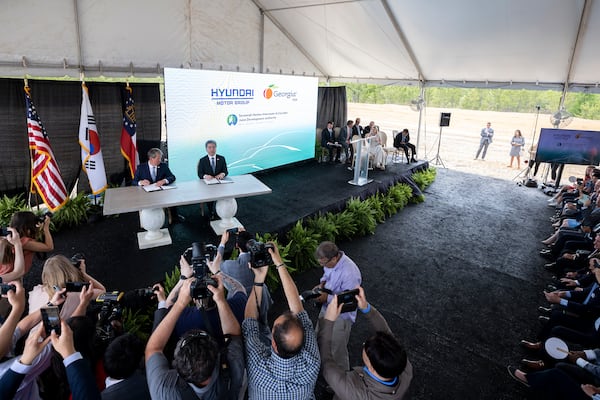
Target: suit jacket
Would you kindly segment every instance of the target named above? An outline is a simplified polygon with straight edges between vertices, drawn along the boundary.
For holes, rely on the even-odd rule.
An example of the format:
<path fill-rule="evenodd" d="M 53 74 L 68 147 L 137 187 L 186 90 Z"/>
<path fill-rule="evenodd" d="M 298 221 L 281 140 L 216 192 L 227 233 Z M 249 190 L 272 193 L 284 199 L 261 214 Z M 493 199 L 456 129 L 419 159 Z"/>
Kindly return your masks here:
<path fill-rule="evenodd" d="M 363 135 L 363 130 L 362 126 L 358 125 L 354 125 L 352 129 L 352 136 L 354 135 L 358 135 L 362 137 Z"/>
<path fill-rule="evenodd" d="M 410 135 L 408 134 L 404 137 L 403 138 L 402 133 L 397 133 L 396 137 L 394 139 L 394 147 L 398 148 L 399 147 L 403 144 L 409 143 L 410 141 Z"/>
<path fill-rule="evenodd" d="M 16 372 L 9 368 L 2 376 L 0 380 L 0 398 L 5 399 L 13 398 L 24 379 L 25 375 Z"/>
<path fill-rule="evenodd" d="M 587 316 L 594 318 L 600 316 L 600 285 L 595 285 L 593 284 L 582 291 L 570 291 L 571 295 L 566 306 L 567 310 L 571 311 L 582 316 Z M 593 292 L 587 304 L 583 304 L 590 293 L 593 288 Z"/>
<path fill-rule="evenodd" d="M 163 179 L 167 180 L 169 184 L 174 183 L 176 178 L 170 170 L 167 164 L 162 162 L 157 166 L 156 175 L 156 180 L 153 181 L 150 172 L 150 168 L 148 163 L 143 163 L 138 166 L 135 173 L 134 177 L 132 181 L 132 186 L 137 186 L 140 180 L 147 180 L 154 183 Z"/>
<path fill-rule="evenodd" d="M 73 362 L 66 367 L 67 377 L 68 382 L 71 389 L 72 396 L 72 400 L 88 400 L 101 399 L 100 393 L 96 385 L 95 379 L 89 364 L 85 359 L 80 359 Z"/>
<path fill-rule="evenodd" d="M 492 138 L 494 134 L 494 130 L 491 128 L 483 128 L 481 131 L 480 135 L 481 137 L 480 143 L 483 144 L 487 142 L 488 143 L 492 143 Z"/>
<path fill-rule="evenodd" d="M 215 167 L 214 173 L 210 164 L 209 156 L 207 155 L 201 158 L 198 163 L 197 170 L 198 177 L 202 180 L 204 175 L 216 176 L 221 173 L 225 173 L 225 177 L 228 173 L 226 161 L 224 157 L 220 155 L 216 154 Z"/>
<path fill-rule="evenodd" d="M 350 139 L 352 135 L 352 132 L 348 132 L 348 127 L 346 126 L 341 128 L 340 133 L 338 140 L 340 143 L 346 146 L 347 146 L 347 143 Z"/>
<path fill-rule="evenodd" d="M 102 400 L 113 400 L 132 399 L 149 400 L 151 399 L 148 388 L 146 377 L 137 370 L 133 375 L 116 384 L 110 386 L 101 393 Z"/>
<path fill-rule="evenodd" d="M 328 132 L 330 131 L 326 128 L 322 130 L 321 137 L 321 147 L 327 147 L 327 142 L 335 143 L 335 131 L 332 129 L 331 133 Z"/>

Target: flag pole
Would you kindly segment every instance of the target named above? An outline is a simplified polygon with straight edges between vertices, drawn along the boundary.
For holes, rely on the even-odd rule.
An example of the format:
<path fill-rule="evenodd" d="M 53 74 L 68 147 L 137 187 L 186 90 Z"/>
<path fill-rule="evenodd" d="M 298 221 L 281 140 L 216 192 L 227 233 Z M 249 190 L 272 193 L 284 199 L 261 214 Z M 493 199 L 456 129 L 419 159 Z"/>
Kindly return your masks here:
<path fill-rule="evenodd" d="M 33 156 L 31 148 L 29 151 L 30 159 L 30 189 L 28 195 L 28 207 L 32 209 L 31 204 L 32 193 L 37 193 L 34 188 L 33 179 L 33 172 L 34 168 L 33 161 Z M 27 96 L 31 96 L 30 91 L 30 89 L 28 85 L 28 80 L 25 76 L 24 79 L 24 90 Z M 37 197 L 36 195 L 36 199 L 37 201 Z"/>

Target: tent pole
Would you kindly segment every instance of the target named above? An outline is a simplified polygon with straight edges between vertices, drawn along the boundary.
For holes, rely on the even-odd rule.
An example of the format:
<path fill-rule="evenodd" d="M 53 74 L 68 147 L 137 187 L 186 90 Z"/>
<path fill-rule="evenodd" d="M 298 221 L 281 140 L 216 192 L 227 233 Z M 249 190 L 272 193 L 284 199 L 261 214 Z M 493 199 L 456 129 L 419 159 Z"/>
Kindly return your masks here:
<path fill-rule="evenodd" d="M 424 100 L 425 99 L 424 94 L 425 89 L 424 87 L 424 83 L 421 81 L 419 82 L 420 86 L 420 98 L 423 99 L 422 105 L 419 109 L 418 127 L 417 134 L 417 138 L 416 145 L 417 153 L 420 154 L 419 146 L 420 142 L 420 138 L 422 121 L 423 108 L 427 106 Z"/>
<path fill-rule="evenodd" d="M 80 72 L 84 71 L 83 70 L 82 48 L 81 43 L 80 21 L 78 9 L 78 0 L 73 0 L 74 10 L 74 16 L 76 32 L 77 37 L 78 65 Z"/>
<path fill-rule="evenodd" d="M 259 34 L 260 36 L 259 41 L 260 39 L 259 47 L 260 45 L 259 52 L 259 71 L 264 74 L 264 55 L 265 25 L 265 14 L 263 10 L 259 8 L 261 17 L 260 26 L 260 32 Z"/>

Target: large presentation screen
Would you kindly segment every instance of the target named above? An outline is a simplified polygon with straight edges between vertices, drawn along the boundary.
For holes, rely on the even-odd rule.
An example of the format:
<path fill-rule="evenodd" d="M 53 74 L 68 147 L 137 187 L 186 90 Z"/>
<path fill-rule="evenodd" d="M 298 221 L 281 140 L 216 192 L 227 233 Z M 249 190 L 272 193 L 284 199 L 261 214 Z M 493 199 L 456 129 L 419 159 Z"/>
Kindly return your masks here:
<path fill-rule="evenodd" d="M 217 143 L 217 153 L 225 157 L 230 175 L 236 175 L 258 171 L 312 158 L 315 150 L 315 132 L 318 86 L 318 78 L 262 74 L 164 68 L 167 134 L 169 165 L 179 182 L 197 179 L 197 161 L 205 155 L 205 142 L 213 138 Z"/>
<path fill-rule="evenodd" d="M 542 128 L 540 133 L 540 137 L 537 148 L 536 161 L 540 162 L 589 165 L 598 165 L 600 158 L 600 132 L 596 131 L 573 130 Z"/>

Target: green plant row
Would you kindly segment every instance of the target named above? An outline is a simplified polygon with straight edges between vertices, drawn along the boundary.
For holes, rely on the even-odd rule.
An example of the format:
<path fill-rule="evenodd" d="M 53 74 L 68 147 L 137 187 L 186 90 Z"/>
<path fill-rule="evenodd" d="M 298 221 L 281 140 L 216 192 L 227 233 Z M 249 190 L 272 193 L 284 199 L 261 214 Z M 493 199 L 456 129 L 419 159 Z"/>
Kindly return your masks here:
<path fill-rule="evenodd" d="M 53 215 L 51 226 L 51 230 L 55 232 L 65 228 L 71 228 L 79 225 L 87 221 L 91 205 L 89 199 L 85 193 L 79 192 L 76 197 L 72 198 Z M 12 216 L 15 212 L 22 211 L 31 211 L 37 215 L 41 215 L 45 212 L 36 208 L 29 208 L 22 194 L 11 197 L 4 195 L 0 198 L 0 225 L 4 226 L 8 226 Z"/>

